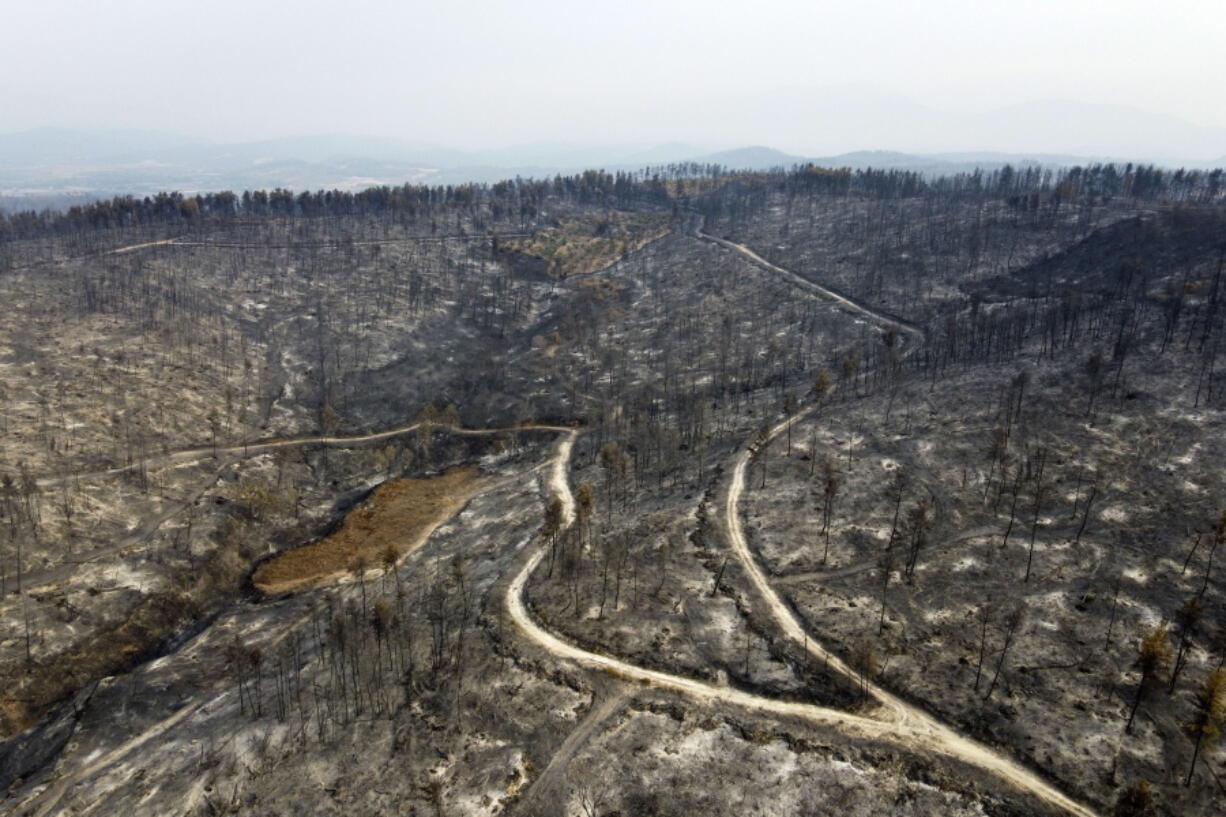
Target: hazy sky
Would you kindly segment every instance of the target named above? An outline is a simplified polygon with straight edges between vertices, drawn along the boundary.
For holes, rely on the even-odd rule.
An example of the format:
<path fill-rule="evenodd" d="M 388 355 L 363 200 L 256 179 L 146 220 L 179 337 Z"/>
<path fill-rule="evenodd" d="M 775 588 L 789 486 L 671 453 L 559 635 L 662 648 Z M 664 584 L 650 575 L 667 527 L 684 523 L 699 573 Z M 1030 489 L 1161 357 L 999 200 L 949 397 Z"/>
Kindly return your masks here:
<path fill-rule="evenodd" d="M 771 132 L 756 131 L 754 120 L 719 101 L 829 87 L 896 95 L 938 109 L 966 111 L 1050 98 L 1125 104 L 1211 126 L 1226 126 L 1226 0 L 857 0 L 850 2 L 767 0 L 733 3 L 714 0 L 523 1 L 413 0 L 0 0 L 0 132 L 47 125 L 153 128 L 226 139 L 246 139 L 319 132 L 353 132 L 476 147 L 542 140 L 738 143 L 761 142 L 797 150 L 826 148 L 809 130 L 772 124 Z"/>

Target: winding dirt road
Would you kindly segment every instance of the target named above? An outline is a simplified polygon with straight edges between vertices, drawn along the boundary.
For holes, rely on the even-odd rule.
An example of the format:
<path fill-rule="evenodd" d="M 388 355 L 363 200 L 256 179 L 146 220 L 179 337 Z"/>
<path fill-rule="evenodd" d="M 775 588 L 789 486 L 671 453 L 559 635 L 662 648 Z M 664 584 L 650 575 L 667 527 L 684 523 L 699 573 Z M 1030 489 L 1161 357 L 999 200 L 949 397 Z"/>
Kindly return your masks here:
<path fill-rule="evenodd" d="M 575 432 L 572 427 L 542 424 L 534 424 L 483 429 L 461 428 L 437 422 L 417 422 L 375 433 L 351 436 L 315 436 L 218 447 L 197 447 L 148 458 L 142 464 L 146 467 L 186 466 L 216 458 L 224 462 L 208 481 L 186 499 L 141 524 L 135 531 L 111 546 L 92 552 L 85 558 L 32 572 L 26 575 L 23 584 L 30 590 L 65 580 L 81 567 L 111 556 L 128 553 L 148 542 L 161 527 L 195 502 L 217 482 L 223 471 L 238 460 L 275 450 L 307 445 L 345 446 L 366 444 L 407 434 L 424 427 L 432 427 L 462 436 L 484 436 L 522 431 Z M 62 483 L 113 477 L 139 468 L 142 463 L 128 465 L 99 471 L 60 476 L 44 476 L 35 480 L 39 487 L 55 486 Z"/>
<path fill-rule="evenodd" d="M 131 464 L 98 471 L 56 476 L 45 476 L 37 478 L 36 482 L 39 487 L 55 486 L 68 481 L 90 480 L 115 476 L 143 467 L 185 466 L 226 455 L 252 456 L 280 449 L 308 445 L 348 446 L 369 443 L 401 436 L 424 427 L 442 429 L 458 435 L 478 436 L 529 430 L 560 432 L 573 431 L 572 427 L 543 424 L 532 424 L 484 429 L 467 429 L 439 422 L 420 421 L 369 434 L 348 436 L 315 436 L 285 439 L 278 439 L 216 447 L 196 447 L 147 458 Z"/>
<path fill-rule="evenodd" d="M 880 705 L 881 718 L 861 716 L 821 706 L 765 698 L 747 692 L 642 667 L 606 655 L 590 652 L 567 642 L 540 626 L 529 613 L 524 598 L 528 579 L 547 552 L 542 546 L 525 562 L 507 588 L 506 605 L 510 617 L 527 637 L 555 656 L 624 678 L 686 694 L 698 699 L 803 719 L 857 737 L 892 741 L 912 750 L 943 755 L 992 773 L 1051 806 L 1079 817 L 1097 817 L 1096 813 L 1007 756 L 962 735 L 875 684 L 866 680 L 807 634 L 797 616 L 772 587 L 745 540 L 740 520 L 739 503 L 745 487 L 747 467 L 760 444 L 769 442 L 811 411 L 812 407 L 775 425 L 761 443 L 749 446 L 736 459 L 723 510 L 728 541 L 754 587 L 781 629 L 811 654 L 854 683 L 861 683 Z M 697 236 L 737 251 L 805 288 L 879 324 L 895 327 L 917 341 L 906 350 L 907 355 L 925 340 L 919 328 L 887 316 L 770 263 L 743 246 L 697 231 Z M 550 491 L 563 502 L 563 528 L 574 523 L 574 501 L 566 471 L 577 430 L 571 429 L 558 444 L 549 478 Z"/>
<path fill-rule="evenodd" d="M 754 557 L 745 539 L 740 521 L 739 504 L 745 485 L 746 470 L 758 446 L 751 446 L 738 456 L 724 506 L 725 521 L 728 541 L 759 596 L 782 631 L 811 655 L 854 683 L 859 683 L 880 705 L 891 727 L 885 731 L 904 746 L 935 751 L 997 774 L 1021 790 L 1029 792 L 1047 803 L 1082 817 L 1093 817 L 1096 813 L 1070 798 L 1030 770 L 999 752 L 961 735 L 923 711 L 907 703 L 859 674 L 809 635 L 791 608 L 774 589 Z M 777 425 L 765 439 L 771 440 L 808 412 L 802 412 Z"/>
<path fill-rule="evenodd" d="M 83 781 L 118 764 L 134 752 L 160 737 L 201 710 L 231 696 L 233 691 L 228 688 L 183 706 L 172 714 L 96 757 L 91 757 L 86 765 L 52 780 L 48 786 L 37 789 L 18 804 L 15 813 L 27 813 L 37 817 L 48 817 L 55 814 L 66 793 Z M 438 423 L 415 423 L 410 425 L 372 434 L 349 437 L 314 437 L 267 442 L 259 450 L 297 445 L 362 443 L 406 433 L 425 425 L 437 427 L 459 435 L 482 436 L 521 431 L 549 431 L 563 434 L 552 460 L 546 464 L 550 467 L 549 486 L 563 501 L 565 525 L 569 526 L 574 518 L 574 501 L 567 481 L 567 469 L 577 429 L 565 426 L 538 424 L 482 429 L 466 429 Z M 261 646 L 266 650 L 270 650 L 317 613 L 312 608 L 282 628 L 280 634 Z M 211 448 L 173 453 L 169 458 L 204 451 L 213 452 Z M 506 479 L 489 484 L 485 490 L 490 490 L 505 484 Z M 244 451 L 244 446 L 237 446 L 227 450 L 237 455 Z M 260 453 L 255 445 L 245 448 L 248 454 Z M 536 466 L 523 474 L 539 470 L 542 466 Z M 119 473 L 127 468 L 101 473 Z"/>
<path fill-rule="evenodd" d="M 1051 805 L 1080 817 L 1097 817 L 1096 813 L 1065 795 L 1025 767 L 995 751 L 962 736 L 872 683 L 864 684 L 888 716 L 884 719 L 862 716 L 826 707 L 762 697 L 748 692 L 651 669 L 577 647 L 546 630 L 531 616 L 524 601 L 527 581 L 548 552 L 541 546 L 526 560 L 506 590 L 506 608 L 513 621 L 526 636 L 554 656 L 625 679 L 679 692 L 709 703 L 728 704 L 795 718 L 835 729 L 849 736 L 895 742 L 909 749 L 936 753 L 987 770 Z M 829 666 L 860 684 L 859 676 L 837 657 L 809 638 L 790 610 L 770 586 L 753 557 L 741 533 L 737 504 L 744 487 L 745 469 L 754 449 L 749 449 L 739 455 L 726 505 L 729 539 L 755 586 L 786 633 L 809 648 L 810 653 L 829 662 Z M 574 500 L 567 476 L 570 453 L 579 431 L 561 428 L 565 433 L 555 450 L 548 480 L 549 489 L 563 505 L 563 529 L 574 523 Z M 772 429 L 772 438 L 803 415 L 797 415 Z"/>
<path fill-rule="evenodd" d="M 793 610 L 773 588 L 749 547 L 742 530 L 739 505 L 745 486 L 748 465 L 760 446 L 768 443 L 817 407 L 812 406 L 776 425 L 761 442 L 750 446 L 737 457 L 724 506 L 726 532 L 729 543 L 771 615 L 786 635 L 850 680 L 857 681 L 876 699 L 893 722 L 911 734 L 898 736 L 904 745 L 913 745 L 913 741 L 999 775 L 1020 789 L 1031 793 L 1048 803 L 1083 817 L 1092 817 L 1094 812 L 1069 797 L 1020 764 L 992 749 L 959 734 L 927 713 L 905 702 L 874 683 L 866 680 L 809 636 Z M 739 252 L 760 265 L 778 272 L 880 324 L 896 328 L 911 335 L 917 342 L 903 353 L 910 354 L 924 341 L 924 333 L 914 326 L 884 315 L 764 260 L 747 247 L 707 235 L 699 230 L 699 236 Z"/>
<path fill-rule="evenodd" d="M 988 771 L 1053 807 L 1081 817 L 1098 816 L 1007 756 L 965 737 L 871 682 L 863 685 L 881 706 L 877 718 L 809 704 L 766 698 L 748 692 L 638 666 L 616 658 L 584 650 L 554 635 L 534 620 L 524 600 L 528 580 L 547 552 L 543 545 L 528 557 L 508 584 L 505 599 L 508 614 L 525 636 L 554 656 L 622 678 L 681 693 L 712 704 L 732 705 L 818 724 L 854 737 L 893 742 L 916 752 L 942 755 Z M 459 434 L 482 435 L 520 431 L 552 431 L 560 435 L 548 469 L 548 490 L 562 502 L 562 528 L 569 528 L 575 521 L 575 501 L 569 485 L 569 465 L 578 428 L 544 424 L 488 429 L 461 429 L 434 423 L 414 423 L 376 433 L 346 437 L 319 436 L 217 448 L 194 448 L 145 461 L 175 464 L 204 460 L 222 453 L 247 456 L 292 446 L 361 444 L 402 435 L 429 424 Z M 854 683 L 862 683 L 857 673 L 807 634 L 801 622 L 771 585 L 748 545 L 741 527 L 739 504 L 744 491 L 747 468 L 759 445 L 752 445 L 737 456 L 723 507 L 728 541 L 760 598 L 785 634 Z M 61 780 L 32 799 L 43 801 L 37 814 L 48 815 L 71 785 L 111 765 L 196 712 L 208 699 L 188 706 Z M 745 247 L 698 231 L 696 235 L 742 254 L 810 292 L 832 300 L 878 324 L 895 327 L 916 341 L 903 352 L 907 355 L 925 340 L 922 330 L 878 312 L 768 262 Z M 50 485 L 63 480 L 117 475 L 138 466 L 134 465 L 70 477 L 44 477 L 39 484 Z M 810 412 L 812 407 L 776 425 L 763 440 L 767 443 Z"/>

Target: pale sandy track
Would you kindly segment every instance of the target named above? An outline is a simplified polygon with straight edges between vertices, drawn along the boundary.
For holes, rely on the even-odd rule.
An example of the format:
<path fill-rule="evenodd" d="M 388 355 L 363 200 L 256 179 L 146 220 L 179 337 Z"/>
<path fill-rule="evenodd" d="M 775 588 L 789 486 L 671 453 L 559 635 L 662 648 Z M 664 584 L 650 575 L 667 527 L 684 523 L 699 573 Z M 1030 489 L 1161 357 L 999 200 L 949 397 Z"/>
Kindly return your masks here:
<path fill-rule="evenodd" d="M 344 241 L 339 240 L 289 243 L 280 244 L 175 240 L 171 242 L 156 242 L 160 243 L 171 243 L 179 247 L 197 247 L 231 249 L 253 249 L 264 250 L 325 248 L 351 246 L 383 246 L 401 244 L 413 244 L 485 241 L 513 238 L 530 237 L 533 233 L 523 232 L 473 235 L 423 236 L 388 239 L 379 239 Z M 150 245 L 137 245 L 134 249 Z"/>
<path fill-rule="evenodd" d="M 64 797 L 73 787 L 121 762 L 131 754 L 185 721 L 205 707 L 215 704 L 231 694 L 229 689 L 185 706 L 92 760 L 82 768 L 65 773 L 25 799 L 14 813 L 31 814 L 40 817 L 61 813 L 57 809 Z M 548 481 L 551 488 L 563 501 L 564 517 L 568 527 L 574 518 L 574 502 L 567 480 L 567 467 L 577 430 L 571 427 L 539 424 L 483 429 L 462 429 L 430 423 L 456 434 L 476 436 L 491 435 L 520 431 L 551 431 L 563 434 L 554 456 L 547 465 L 550 469 Z M 375 440 L 403 433 L 421 427 L 421 422 L 410 426 L 358 437 L 319 437 L 280 441 L 266 444 L 273 447 L 323 443 L 340 444 Z M 309 611 L 284 627 L 278 636 L 261 647 L 268 651 L 316 614 Z M 482 492 L 504 487 L 511 478 L 492 481 Z M 343 584 L 355 580 L 348 577 L 336 583 Z M 524 473 L 540 470 L 542 466 L 537 466 Z"/>
<path fill-rule="evenodd" d="M 792 609 L 773 588 L 748 545 L 741 526 L 739 505 L 745 486 L 748 465 L 759 446 L 769 442 L 811 411 L 812 407 L 777 424 L 762 442 L 750 446 L 737 457 L 723 510 L 728 540 L 751 582 L 778 625 L 786 635 L 849 680 L 862 682 L 865 688 L 880 704 L 900 730 L 898 737 L 904 745 L 922 745 L 999 775 L 1020 789 L 1031 793 L 1045 802 L 1084 817 L 1091 817 L 1094 812 L 1070 798 L 1030 770 L 1003 754 L 957 733 L 925 712 L 905 702 L 872 682 L 860 678 L 856 672 L 810 637 Z M 921 344 L 924 339 L 923 333 L 910 325 L 884 315 L 768 262 L 744 246 L 698 232 L 699 236 L 735 250 L 761 265 L 778 272 L 878 323 L 907 332 Z M 912 352 L 918 346 L 911 346 L 904 354 Z"/>
<path fill-rule="evenodd" d="M 547 551 L 542 547 L 526 560 L 508 586 L 505 598 L 508 614 L 526 636 L 554 656 L 613 675 L 689 695 L 710 704 L 727 704 L 804 720 L 856 737 L 891 741 L 918 752 L 940 754 L 990 772 L 1048 804 L 1080 817 L 1096 817 L 1095 812 L 1075 801 L 1020 764 L 998 752 L 962 736 L 925 713 L 870 682 L 864 686 L 879 703 L 886 718 L 873 718 L 813 705 L 761 697 L 748 692 L 641 667 L 576 647 L 542 628 L 529 613 L 523 599 L 527 581 Z M 762 600 L 784 633 L 837 672 L 860 684 L 859 674 L 808 636 L 799 620 L 770 584 L 745 541 L 739 518 L 739 502 L 744 490 L 746 470 L 757 447 L 750 446 L 737 457 L 723 510 L 729 542 Z M 554 431 L 561 435 L 549 468 L 548 487 L 562 503 L 564 529 L 575 522 L 575 504 L 567 476 L 571 451 L 579 432 L 575 428 L 551 425 L 530 425 L 496 429 L 449 429 L 458 434 L 491 434 L 527 430 Z M 79 771 L 60 779 L 46 793 L 38 815 L 50 814 L 70 785 L 107 767 L 185 719 L 202 706 L 203 702 L 188 706 L 106 754 Z M 893 326 L 922 343 L 923 333 L 916 328 L 879 313 L 768 262 L 745 247 L 698 232 L 698 236 L 730 248 L 812 292 L 832 300 L 880 324 Z M 350 437 L 322 436 L 227 447 L 218 452 L 252 454 L 298 445 L 336 445 L 359 444 L 397 436 L 422 427 L 417 423 L 373 434 Z M 187 450 L 145 462 L 179 463 L 202 460 L 215 455 L 212 447 Z M 774 427 L 766 438 L 768 442 L 808 412 L 795 415 Z M 137 466 L 130 466 L 78 477 L 85 478 L 118 474 Z M 46 478 L 48 485 L 65 478 Z"/>
<path fill-rule="evenodd" d="M 990 772 L 1053 807 L 1081 817 L 1097 817 L 1094 811 L 1074 800 L 1008 756 L 961 735 L 924 712 L 865 679 L 807 635 L 800 621 L 770 584 L 743 537 L 738 506 L 744 490 L 747 467 L 758 447 L 754 444 L 737 456 L 723 511 L 729 543 L 756 590 L 780 628 L 813 656 L 854 684 L 862 684 L 880 705 L 882 718 L 866 717 L 824 707 L 766 698 L 743 691 L 640 667 L 613 657 L 584 650 L 547 631 L 532 618 L 523 600 L 527 581 L 546 553 L 542 546 L 526 561 L 508 586 L 506 597 L 507 612 L 525 635 L 553 655 L 627 679 L 686 694 L 709 703 L 725 703 L 816 723 L 852 736 L 893 741 L 911 750 L 940 754 Z M 889 317 L 768 262 L 746 247 L 698 232 L 697 236 L 740 252 L 758 264 L 783 275 L 801 287 L 881 324 L 897 328 L 915 341 L 903 354 L 909 354 L 924 341 L 923 330 Z M 564 506 L 563 527 L 569 527 L 574 521 L 574 502 L 566 475 L 570 452 L 578 432 L 570 430 L 557 447 L 548 485 Z M 809 412 L 811 408 L 776 425 L 764 439 L 767 443 Z"/>
<path fill-rule="evenodd" d="M 769 262 L 747 247 L 707 234 L 700 229 L 694 234 L 699 238 L 733 250 L 745 256 L 758 265 L 783 277 L 799 287 L 834 302 L 843 308 L 867 318 L 877 324 L 892 327 L 907 334 L 918 344 L 922 344 L 925 338 L 922 330 L 915 326 L 906 322 L 880 313 L 867 306 L 816 283 L 794 272 Z"/>
<path fill-rule="evenodd" d="M 340 446 L 365 444 L 401 436 L 424 427 L 439 429 L 458 435 L 477 436 L 531 430 L 559 432 L 574 430 L 568 427 L 552 425 L 528 425 L 481 429 L 467 429 L 434 422 L 417 422 L 369 434 L 348 436 L 316 436 L 286 439 L 280 439 L 216 447 L 196 447 L 147 458 L 139 462 L 104 470 L 68 475 L 39 477 L 36 481 L 39 487 L 54 486 L 66 482 L 113 477 L 143 467 L 152 468 L 189 465 L 224 455 L 245 457 L 297 446 L 314 445 Z"/>
<path fill-rule="evenodd" d="M 591 652 L 564 641 L 538 624 L 528 611 L 524 598 L 527 581 L 547 552 L 542 546 L 528 558 L 508 586 L 505 601 L 510 618 L 528 638 L 554 656 L 621 678 L 684 694 L 710 704 L 727 704 L 807 721 L 859 738 L 893 741 L 913 750 L 940 754 L 997 774 L 1018 788 L 1038 796 L 1047 803 L 1081 817 L 1095 817 L 1095 813 L 1070 798 L 1009 758 L 960 736 L 934 719 L 872 684 L 866 685 L 888 715 L 885 719 L 862 716 L 826 707 L 762 697 L 748 692 L 643 667 L 606 655 Z M 782 607 L 785 633 L 807 644 L 812 655 L 827 660 L 832 668 L 860 684 L 860 678 L 838 658 L 810 640 L 772 589 L 746 548 L 738 552 L 759 591 Z M 567 477 L 568 462 L 577 431 L 568 428 L 553 457 L 548 482 L 550 490 L 563 504 L 563 528 L 574 523 L 574 502 Z M 738 457 L 737 468 L 743 489 L 744 467 L 749 458 L 748 450 Z M 729 492 L 733 507 L 741 492 Z M 785 423 L 773 429 L 772 436 L 787 427 Z"/>
<path fill-rule="evenodd" d="M 591 737 L 619 710 L 633 697 L 633 690 L 630 685 L 612 682 L 601 685 L 608 688 L 594 693 L 594 704 L 551 756 L 548 765 L 531 782 L 511 813 L 536 816 L 542 813 L 562 813 L 561 804 L 567 800 L 562 786 L 565 781 L 570 764 Z"/>
<path fill-rule="evenodd" d="M 112 255 L 123 254 L 151 247 L 176 244 L 180 239 L 175 238 L 166 239 L 131 245 L 111 250 L 106 254 Z"/>
<path fill-rule="evenodd" d="M 754 557 L 744 537 L 739 517 L 739 504 L 745 485 L 746 469 L 757 447 L 751 447 L 738 455 L 724 508 L 728 541 L 760 598 L 764 601 L 772 617 L 785 634 L 810 654 L 853 683 L 859 683 L 880 704 L 890 726 L 887 731 L 904 746 L 938 752 L 994 773 L 1050 804 L 1081 817 L 1092 817 L 1096 813 L 1073 800 L 1033 772 L 1000 752 L 960 735 L 925 712 L 907 703 L 860 675 L 839 658 L 809 636 L 793 611 L 774 589 Z M 792 417 L 772 429 L 766 440 L 771 440 L 804 414 Z"/>

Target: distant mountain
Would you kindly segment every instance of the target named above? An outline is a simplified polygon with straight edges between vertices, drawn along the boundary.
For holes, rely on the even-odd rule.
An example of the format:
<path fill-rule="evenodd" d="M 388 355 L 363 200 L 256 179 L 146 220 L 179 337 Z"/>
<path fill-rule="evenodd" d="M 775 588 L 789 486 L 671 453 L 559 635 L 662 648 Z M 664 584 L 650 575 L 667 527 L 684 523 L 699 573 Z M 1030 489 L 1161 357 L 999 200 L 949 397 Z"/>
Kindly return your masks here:
<path fill-rule="evenodd" d="M 564 168 L 631 164 L 637 166 L 683 160 L 702 152 L 702 148 L 678 142 L 655 145 L 582 145 L 545 142 L 482 150 L 460 150 L 429 143 L 349 134 L 315 134 L 254 141 L 218 142 L 147 131 L 99 131 L 46 128 L 0 135 L 0 167 L 29 167 L 55 163 L 217 163 L 233 165 L 292 160 L 316 164 L 347 159 L 371 160 L 443 168 L 486 165 L 508 167 L 546 166 Z"/>
<path fill-rule="evenodd" d="M 832 155 L 868 148 L 916 154 L 985 152 L 1122 157 L 1178 165 L 1205 164 L 1226 152 L 1226 128 L 1205 127 L 1174 117 L 1123 106 L 1055 100 L 1036 101 L 979 111 L 946 111 L 926 106 L 899 95 L 864 86 L 805 86 L 740 92 L 685 102 L 651 112 L 659 127 L 676 132 L 706 132 L 727 143 L 755 144 L 767 135 L 771 142 L 801 155 Z"/>
<path fill-rule="evenodd" d="M 130 193 L 145 194 L 167 189 L 185 191 L 266 187 L 353 189 L 377 184 L 489 182 L 516 176 L 545 176 L 595 167 L 629 169 L 681 161 L 705 151 L 696 145 L 676 142 L 653 145 L 587 145 L 538 143 L 483 150 L 459 150 L 429 143 L 347 134 L 317 134 L 266 140 L 224 143 L 144 131 L 100 131 L 49 128 L 0 135 L 0 195 L 8 198 L 11 209 L 13 197 Z"/>
<path fill-rule="evenodd" d="M 773 148 L 762 146 L 752 146 L 707 154 L 690 159 L 701 164 L 716 164 L 732 169 L 755 170 L 767 170 L 780 167 L 787 168 L 810 161 L 803 157 L 790 154 Z"/>
<path fill-rule="evenodd" d="M 791 89 L 691 108 L 689 129 L 704 126 L 704 116 L 711 116 L 712 133 L 719 133 L 730 109 L 739 113 L 732 122 L 761 132 L 810 133 L 815 144 L 875 144 L 895 148 L 809 156 L 760 145 L 717 151 L 684 142 L 590 145 L 544 142 L 481 150 L 462 150 L 425 142 L 337 133 L 226 143 L 151 131 L 46 128 L 0 135 L 0 198 L 9 210 L 44 202 L 123 194 L 145 195 L 163 190 L 196 191 L 284 187 L 292 189 L 359 189 L 380 184 L 492 182 L 513 177 L 544 177 L 594 168 L 623 172 L 682 162 L 721 165 L 732 169 L 763 170 L 810 162 L 828 166 L 902 168 L 932 175 L 1028 164 L 1059 166 L 1106 160 L 1136 160 L 1195 167 L 1226 166 L 1226 130 L 1197 127 L 1165 117 L 1115 106 L 1089 106 L 1070 103 L 1031 103 L 975 115 L 941 113 L 898 97 L 854 89 Z M 1164 161 L 1149 149 L 1160 144 L 1177 145 L 1189 155 L 1222 156 L 1214 161 Z M 1052 146 L 1083 145 L 1076 154 Z M 661 129 L 670 129 L 668 118 L 662 113 Z M 1030 143 L 1040 152 L 1023 152 Z M 983 145 L 993 150 L 967 149 Z"/>
<path fill-rule="evenodd" d="M 810 159 L 814 164 L 831 167 L 867 168 L 912 171 L 931 176 L 1000 168 L 1007 164 L 1016 167 L 1033 166 L 1064 167 L 1101 161 L 1098 157 L 1077 156 L 1057 154 L 1040 154 L 985 152 L 917 154 L 892 151 L 857 151 L 837 155 Z"/>

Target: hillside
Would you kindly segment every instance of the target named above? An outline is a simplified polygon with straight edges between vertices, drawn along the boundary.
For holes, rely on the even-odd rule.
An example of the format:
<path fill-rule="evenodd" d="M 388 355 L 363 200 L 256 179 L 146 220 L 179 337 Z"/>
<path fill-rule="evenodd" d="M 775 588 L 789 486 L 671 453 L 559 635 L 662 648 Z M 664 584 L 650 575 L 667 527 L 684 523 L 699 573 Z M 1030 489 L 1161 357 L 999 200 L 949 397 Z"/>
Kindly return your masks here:
<path fill-rule="evenodd" d="M 889 167 L 818 166 L 762 147 L 664 168 L 448 187 L 401 185 L 314 194 L 260 191 L 113 199 L 57 213 L 0 216 L 0 295 L 12 316 L 0 326 L 0 812 L 176 814 L 694 815 L 719 814 L 1081 815 L 1221 813 L 1226 748 L 1213 740 L 1214 694 L 1226 695 L 1225 382 L 1215 357 L 1226 336 L 1226 212 L 1220 172 L 1169 172 L 1150 166 L 1014 167 L 948 176 Z"/>

